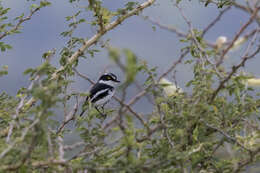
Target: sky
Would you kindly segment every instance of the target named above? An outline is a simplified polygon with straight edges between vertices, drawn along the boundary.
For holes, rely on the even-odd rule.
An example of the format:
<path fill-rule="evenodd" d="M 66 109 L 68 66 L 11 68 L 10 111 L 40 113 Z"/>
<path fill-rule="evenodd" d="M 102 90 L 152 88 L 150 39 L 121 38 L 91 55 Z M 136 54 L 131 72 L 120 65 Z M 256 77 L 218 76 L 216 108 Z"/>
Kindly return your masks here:
<path fill-rule="evenodd" d="M 42 63 L 42 54 L 45 52 L 54 48 L 59 52 L 67 40 L 62 37 L 60 33 L 68 29 L 65 17 L 73 14 L 78 10 L 77 6 L 64 0 L 52 0 L 52 6 L 40 10 L 31 20 L 24 23 L 22 33 L 7 37 L 3 41 L 12 45 L 13 49 L 5 52 L 0 52 L 1 65 L 8 65 L 9 69 L 9 75 L 0 78 L 0 92 L 5 91 L 11 95 L 15 95 L 20 87 L 27 87 L 29 83 L 28 76 L 24 76 L 23 73 L 27 68 L 36 67 Z M 180 38 L 173 33 L 159 28 L 153 29 L 153 25 L 148 21 L 139 16 L 133 16 L 105 35 L 102 40 L 110 39 L 110 45 L 114 47 L 122 49 L 127 48 L 132 50 L 141 59 L 147 61 L 150 67 L 158 67 L 159 74 L 163 72 L 179 57 L 181 48 L 185 47 L 185 44 L 179 42 Z M 187 25 L 173 4 L 173 0 L 158 0 L 155 5 L 144 10 L 142 15 L 147 16 L 163 24 L 176 27 L 184 31 L 188 29 Z M 247 21 L 248 17 L 246 13 L 233 8 L 225 14 L 223 19 L 211 30 L 206 34 L 205 38 L 213 43 L 220 36 L 225 36 L 230 40 L 235 34 L 240 26 Z M 193 27 L 199 29 L 203 29 L 215 18 L 219 11 L 213 4 L 206 7 L 197 1 L 183 1 L 180 5 L 186 15 L 192 23 Z M 109 60 L 107 51 L 101 48 L 101 52 L 97 53 L 94 58 L 81 59 L 78 70 L 84 74 L 88 75 L 91 79 L 96 80 L 103 71 L 105 67 L 113 63 Z M 5 7 L 11 7 L 10 16 L 15 17 L 23 13 L 28 14 L 28 8 L 30 4 L 34 2 L 23 0 L 3 0 L 2 3 Z M 176 77 L 180 86 L 184 87 L 186 82 L 192 78 L 192 68 L 186 65 L 181 65 L 178 69 Z M 118 8 L 122 8 L 127 1 L 125 0 L 106 0 L 104 3 L 105 7 L 111 10 L 115 10 Z M 95 28 L 85 25 L 77 30 L 76 35 L 88 38 L 95 34 Z M 86 91 L 91 86 L 88 82 L 80 78 L 76 78 L 75 83 L 72 87 L 73 90 L 82 91 Z M 247 64 L 246 71 L 253 73 L 257 76 L 258 70 L 259 59 L 256 58 Z M 119 79 L 123 79 L 124 77 L 118 68 L 112 66 L 109 70 L 118 75 Z M 241 55 L 238 53 L 237 57 L 232 57 L 226 61 L 231 64 L 235 64 Z M 130 88 L 129 93 L 129 97 L 137 92 L 135 88 Z M 53 63 L 58 65 L 59 56 L 58 55 L 53 58 Z M 139 75 L 137 80 L 141 82 L 145 81 L 145 76 Z M 81 0 L 80 6 L 87 6 L 87 0 Z M 86 20 L 90 20 L 88 15 L 86 15 Z M 137 106 L 138 110 L 143 108 Z"/>

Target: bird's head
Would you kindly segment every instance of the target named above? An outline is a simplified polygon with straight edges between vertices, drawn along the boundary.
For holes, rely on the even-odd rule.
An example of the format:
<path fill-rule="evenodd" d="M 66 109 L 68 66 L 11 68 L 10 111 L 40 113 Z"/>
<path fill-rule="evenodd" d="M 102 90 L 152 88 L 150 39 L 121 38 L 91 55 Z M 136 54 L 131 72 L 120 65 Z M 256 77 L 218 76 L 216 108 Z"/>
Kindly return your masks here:
<path fill-rule="evenodd" d="M 98 83 L 103 83 L 108 85 L 113 86 L 116 84 L 114 83 L 118 83 L 121 81 L 117 80 L 117 76 L 112 73 L 106 73 L 102 75 L 101 75 L 100 79 L 99 77 Z"/>

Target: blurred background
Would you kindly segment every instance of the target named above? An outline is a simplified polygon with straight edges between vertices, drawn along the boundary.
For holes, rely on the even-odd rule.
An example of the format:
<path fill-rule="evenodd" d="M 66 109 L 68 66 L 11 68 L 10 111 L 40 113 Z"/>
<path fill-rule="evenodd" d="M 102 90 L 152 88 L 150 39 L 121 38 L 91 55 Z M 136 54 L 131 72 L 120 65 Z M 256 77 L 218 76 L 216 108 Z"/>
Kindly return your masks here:
<path fill-rule="evenodd" d="M 70 3 L 66 1 L 53 0 L 51 6 L 42 9 L 33 16 L 31 20 L 26 22 L 23 26 L 22 33 L 6 37 L 3 41 L 11 45 L 13 49 L 0 53 L 1 65 L 7 65 L 9 68 L 9 75 L 0 78 L 0 92 L 5 91 L 11 95 L 15 95 L 20 87 L 27 87 L 29 83 L 28 76 L 24 76 L 23 73 L 27 68 L 39 66 L 42 62 L 42 54 L 47 51 L 55 48 L 57 53 L 51 61 L 59 67 L 59 52 L 66 44 L 67 39 L 63 38 L 60 33 L 68 29 L 68 23 L 64 17 L 74 15 L 80 8 L 88 5 L 88 0 L 81 0 L 80 3 Z M 133 16 L 111 31 L 106 34 L 102 39 L 103 41 L 110 40 L 110 45 L 119 49 L 127 48 L 135 52 L 139 59 L 147 61 L 150 67 L 157 67 L 159 74 L 165 71 L 180 56 L 181 48 L 185 47 L 185 43 L 179 42 L 180 38 L 176 34 L 159 28 L 141 16 Z M 227 37 L 227 42 L 231 40 L 242 25 L 247 21 L 249 16 L 242 11 L 232 7 L 223 17 L 204 37 L 213 44 L 219 36 L 223 36 Z M 143 11 L 142 15 L 166 25 L 173 26 L 185 32 L 188 28 L 172 0 L 158 0 L 155 5 Z M 107 50 L 96 47 L 101 51 L 96 53 L 94 58 L 80 59 L 78 70 L 95 81 L 105 69 L 118 75 L 119 79 L 123 80 L 124 76 L 109 58 Z M 206 7 L 198 1 L 185 1 L 183 0 L 180 5 L 186 15 L 192 23 L 193 27 L 202 30 L 218 15 L 220 9 L 213 5 Z M 29 7 L 33 2 L 22 0 L 2 0 L 3 7 L 11 7 L 10 13 L 13 18 L 25 13 L 25 17 L 29 12 Z M 192 78 L 192 68 L 187 65 L 179 65 L 177 69 L 176 78 L 178 83 L 185 91 L 185 83 Z M 79 37 L 89 38 L 96 33 L 95 27 L 86 24 L 76 30 L 75 35 Z M 72 90 L 77 91 L 87 91 L 90 86 L 88 82 L 80 78 L 76 77 Z M 255 74 L 257 77 L 260 59 L 254 58 L 247 63 L 245 71 Z M 126 0 L 114 1 L 106 1 L 103 2 L 108 9 L 113 10 L 124 7 Z M 236 64 L 242 55 L 239 49 L 235 52 L 233 52 L 225 62 L 230 65 Z M 138 104 L 134 107 L 139 111 L 146 112 L 147 108 L 142 104 Z M 138 91 L 133 86 L 128 92 L 129 96 L 133 95 Z M 141 74 L 136 77 L 140 83 L 144 83 L 145 77 Z M 84 13 L 86 21 L 91 21 L 90 16 Z M 172 76 L 168 75 L 170 81 Z"/>

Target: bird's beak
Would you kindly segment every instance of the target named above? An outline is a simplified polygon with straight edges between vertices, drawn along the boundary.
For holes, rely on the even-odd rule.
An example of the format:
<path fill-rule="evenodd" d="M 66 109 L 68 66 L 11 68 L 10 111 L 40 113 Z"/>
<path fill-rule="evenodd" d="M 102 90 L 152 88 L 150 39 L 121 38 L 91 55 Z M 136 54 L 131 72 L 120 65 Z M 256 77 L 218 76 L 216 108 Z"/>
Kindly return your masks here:
<path fill-rule="evenodd" d="M 117 80 L 113 80 L 118 83 L 121 81 Z"/>

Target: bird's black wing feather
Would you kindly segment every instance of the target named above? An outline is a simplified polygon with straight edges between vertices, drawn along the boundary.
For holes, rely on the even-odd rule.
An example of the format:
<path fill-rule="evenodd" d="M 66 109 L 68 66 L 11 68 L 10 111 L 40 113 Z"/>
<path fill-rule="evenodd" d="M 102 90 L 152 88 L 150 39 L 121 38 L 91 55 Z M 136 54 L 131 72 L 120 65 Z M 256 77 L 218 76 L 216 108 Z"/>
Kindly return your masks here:
<path fill-rule="evenodd" d="M 99 91 L 107 89 L 112 90 L 113 90 L 113 87 L 109 85 L 101 83 L 98 83 L 96 84 L 91 88 L 90 93 L 89 99 L 91 100 Z"/>

